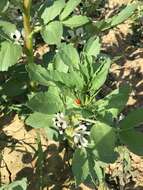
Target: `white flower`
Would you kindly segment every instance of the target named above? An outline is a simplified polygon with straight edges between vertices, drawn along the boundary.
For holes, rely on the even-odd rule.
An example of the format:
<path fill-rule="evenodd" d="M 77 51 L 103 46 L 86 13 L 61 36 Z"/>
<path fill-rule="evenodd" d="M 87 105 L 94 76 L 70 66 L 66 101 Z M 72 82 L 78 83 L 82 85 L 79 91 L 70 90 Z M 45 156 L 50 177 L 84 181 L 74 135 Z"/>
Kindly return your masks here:
<path fill-rule="evenodd" d="M 61 134 L 63 134 L 65 130 L 68 126 L 66 121 L 65 118 L 64 114 L 62 113 L 57 113 L 53 119 L 54 125 L 54 126 L 58 127 L 60 135 Z"/>
<path fill-rule="evenodd" d="M 12 39 L 17 42 L 20 41 L 21 37 L 21 33 L 17 30 L 16 31 L 10 34 L 11 39 Z"/>
<path fill-rule="evenodd" d="M 76 128 L 74 132 L 74 142 L 76 146 L 80 148 L 85 147 L 89 146 L 88 145 L 88 140 L 86 139 L 87 135 L 88 137 L 90 133 L 91 132 L 87 131 L 87 128 L 85 124 L 79 124 L 79 127 Z"/>

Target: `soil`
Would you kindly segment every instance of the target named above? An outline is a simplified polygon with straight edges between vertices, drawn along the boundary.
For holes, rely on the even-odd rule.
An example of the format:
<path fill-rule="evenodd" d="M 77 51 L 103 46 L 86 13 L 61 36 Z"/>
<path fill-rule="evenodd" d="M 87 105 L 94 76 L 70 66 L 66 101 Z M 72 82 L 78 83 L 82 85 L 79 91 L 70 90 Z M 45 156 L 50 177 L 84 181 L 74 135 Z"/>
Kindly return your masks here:
<path fill-rule="evenodd" d="M 39 168 L 39 162 L 37 159 L 37 146 L 37 130 L 27 128 L 21 120 L 20 120 L 16 114 L 13 119 L 6 122 L 2 129 L 0 133 L 1 138 L 0 141 L 0 147 L 2 158 L 0 170 L 0 184 L 7 184 L 14 180 L 20 179 L 23 177 L 27 177 L 29 182 L 29 186 L 28 190 L 39 190 L 39 185 L 38 180 L 41 173 L 40 167 L 43 167 L 44 177 L 41 179 L 44 186 L 43 190 L 65 190 L 74 189 L 89 190 L 94 189 L 82 185 L 78 188 L 72 188 L 70 182 L 69 168 L 65 164 L 63 160 L 62 153 L 59 153 L 59 145 L 54 142 L 48 141 L 44 135 L 44 131 L 40 130 L 44 159 L 43 163 L 41 163 Z M 128 112 L 136 107 L 143 106 L 143 48 L 139 48 L 132 46 L 130 42 L 132 33 L 130 27 L 130 22 L 125 22 L 127 23 L 122 24 L 115 29 L 111 30 L 108 34 L 103 37 L 103 49 L 112 56 L 112 55 L 121 56 L 112 66 L 110 72 L 113 81 L 111 88 L 115 88 L 124 83 L 129 82 L 132 86 L 133 90 L 128 102 L 127 107 Z M 127 189 L 132 190 L 143 190 L 143 158 L 135 155 L 131 154 L 132 166 L 132 183 L 129 183 Z M 130 0 L 113 0 L 109 1 L 110 7 L 113 8 L 124 3 L 130 2 Z M 39 53 L 40 57 L 43 52 L 47 51 L 47 46 L 45 46 L 46 50 L 41 48 Z M 112 171 L 119 170 L 115 165 L 111 165 Z"/>

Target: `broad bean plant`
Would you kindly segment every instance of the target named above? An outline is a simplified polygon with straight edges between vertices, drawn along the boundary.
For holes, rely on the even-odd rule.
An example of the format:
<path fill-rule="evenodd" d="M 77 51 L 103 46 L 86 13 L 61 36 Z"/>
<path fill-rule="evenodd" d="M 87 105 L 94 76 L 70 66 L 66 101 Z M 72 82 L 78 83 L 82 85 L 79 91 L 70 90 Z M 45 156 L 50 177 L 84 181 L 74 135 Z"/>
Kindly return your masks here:
<path fill-rule="evenodd" d="M 135 13 L 140 5 L 139 2 L 129 4 L 116 15 L 105 20 L 96 21 L 85 15 L 85 11 L 79 11 L 79 5 L 82 0 L 52 0 L 48 1 L 16 0 L 1 0 L 0 9 L 0 69 L 1 73 L 8 75 L 1 88 L 1 94 L 5 97 L 5 91 L 10 98 L 12 91 L 8 88 L 14 87 L 16 92 L 15 96 L 27 93 L 27 101 L 25 104 L 31 111 L 26 120 L 26 124 L 36 129 L 43 128 L 49 140 L 54 140 L 65 145 L 71 153 L 69 158 L 69 162 L 77 185 L 87 181 L 92 183 L 96 186 L 104 185 L 105 179 L 104 168 L 107 164 L 115 162 L 119 155 L 118 147 L 122 147 L 126 146 L 129 150 L 138 155 L 143 155 L 143 134 L 137 129 L 143 121 L 143 108 L 139 108 L 122 117 L 121 114 L 128 100 L 131 90 L 129 84 L 124 85 L 113 91 L 101 98 L 101 91 L 109 72 L 112 61 L 108 55 L 102 53 L 102 43 L 100 37 L 100 33 L 110 29 L 125 21 Z M 43 41 L 48 44 L 50 50 L 44 57 L 44 63 L 37 64 L 34 54 L 37 41 L 36 42 L 36 35 Z M 81 50 L 76 46 L 76 42 L 66 41 L 66 37 L 67 31 L 75 31 L 81 28 L 84 41 Z"/>

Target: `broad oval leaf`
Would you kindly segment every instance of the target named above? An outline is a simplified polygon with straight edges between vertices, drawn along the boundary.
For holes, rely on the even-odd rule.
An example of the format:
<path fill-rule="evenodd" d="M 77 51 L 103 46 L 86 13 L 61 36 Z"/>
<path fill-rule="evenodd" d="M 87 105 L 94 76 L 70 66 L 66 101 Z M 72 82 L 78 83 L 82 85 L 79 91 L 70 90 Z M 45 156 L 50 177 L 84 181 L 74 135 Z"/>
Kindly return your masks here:
<path fill-rule="evenodd" d="M 113 91 L 108 95 L 102 99 L 98 100 L 95 104 L 95 109 L 98 114 L 100 118 L 107 122 L 111 122 L 112 123 L 114 118 L 117 118 L 118 114 L 122 111 L 126 104 L 128 100 L 131 89 L 128 85 L 125 85 Z"/>
<path fill-rule="evenodd" d="M 55 87 L 50 87 L 48 91 L 46 92 L 42 92 L 38 93 L 28 102 L 27 106 L 33 110 L 34 111 L 43 113 L 48 114 L 54 114 L 60 111 L 60 112 L 64 111 L 64 108 L 63 103 L 60 97 L 59 90 Z"/>
<path fill-rule="evenodd" d="M 87 55 L 97 57 L 97 56 L 100 52 L 101 46 L 100 42 L 99 37 L 95 38 L 96 37 L 91 37 L 87 42 L 84 47 L 84 51 Z"/>
<path fill-rule="evenodd" d="M 128 147 L 128 149 L 134 153 L 135 154 L 140 155 L 138 156 L 143 156 L 143 133 L 139 132 L 137 132 L 137 131 L 133 129 L 128 129 L 130 130 L 126 130 L 120 131 L 119 135 L 120 139 L 120 142 Z"/>
<path fill-rule="evenodd" d="M 50 45 L 55 44 L 59 45 L 61 41 L 61 39 L 63 32 L 63 26 L 61 22 L 57 21 L 54 21 L 48 24 L 49 25 L 44 26 L 41 32 L 42 37 L 46 43 Z"/>
<path fill-rule="evenodd" d="M 8 68 L 17 63 L 18 59 L 21 57 L 22 51 L 22 47 L 20 45 L 12 43 L 12 42 L 5 41 L 1 43 L 0 46 L 0 71 L 7 71 L 8 69 Z"/>
<path fill-rule="evenodd" d="M 45 131 L 48 139 L 51 140 L 57 140 L 58 138 L 58 133 L 57 129 L 53 126 L 53 120 L 52 120 L 54 116 L 55 115 L 49 115 L 37 112 L 35 112 L 29 116 L 26 120 L 26 124 L 32 127 L 37 129 L 38 128 L 44 128 Z"/>
<path fill-rule="evenodd" d="M 139 125 L 143 124 L 143 108 L 139 108 L 131 112 L 122 120 L 121 120 L 119 124 L 120 128 L 124 130 L 125 128 L 125 130 L 128 129 L 134 129 L 134 128 L 139 126 Z"/>
<path fill-rule="evenodd" d="M 58 16 L 64 7 L 65 5 L 65 0 L 57 0 L 55 1 L 54 1 L 53 5 L 49 7 L 46 7 L 41 16 L 42 20 L 43 18 L 44 24 L 47 24 L 48 23 Z"/>
<path fill-rule="evenodd" d="M 132 152 L 141 156 L 143 156 L 143 133 L 138 131 L 137 130 L 136 128 L 143 124 L 143 108 L 138 108 L 130 113 L 119 123 L 120 131 L 119 133 L 121 142 L 125 144 Z"/>
<path fill-rule="evenodd" d="M 79 67 L 80 59 L 79 55 L 77 51 L 73 46 L 72 44 L 67 44 L 63 43 L 63 45 L 62 43 L 58 51 L 58 54 L 65 65 L 68 65 L 70 67 L 74 67 L 78 69 Z"/>
<path fill-rule="evenodd" d="M 104 123 L 99 122 L 98 121 L 96 125 L 92 127 L 91 132 L 91 141 L 93 141 L 93 153 L 94 153 L 96 158 L 104 162 L 109 163 L 114 162 L 116 160 L 117 156 L 117 154 L 114 149 L 115 149 L 116 137 L 117 139 L 115 129 Z"/>
<path fill-rule="evenodd" d="M 39 112 L 35 112 L 29 116 L 26 120 L 26 124 L 32 126 L 34 128 L 44 128 L 52 126 L 53 124 L 52 118 L 55 116 L 51 115 L 45 114 Z"/>
<path fill-rule="evenodd" d="M 15 27 L 17 26 L 11 23 L 6 21 L 0 20 L 0 28 L 4 33 L 10 37 L 11 33 L 15 32 L 17 28 Z"/>

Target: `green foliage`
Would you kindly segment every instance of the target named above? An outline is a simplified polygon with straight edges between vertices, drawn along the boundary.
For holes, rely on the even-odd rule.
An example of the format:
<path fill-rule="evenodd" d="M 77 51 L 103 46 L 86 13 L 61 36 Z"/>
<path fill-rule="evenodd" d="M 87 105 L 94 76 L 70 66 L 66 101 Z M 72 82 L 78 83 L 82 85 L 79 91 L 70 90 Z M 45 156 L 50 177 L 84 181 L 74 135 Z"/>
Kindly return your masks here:
<path fill-rule="evenodd" d="M 128 100 L 129 95 L 131 91 L 131 88 L 127 85 L 125 85 L 113 91 L 108 95 L 102 99 L 98 100 L 95 104 L 95 110 L 97 111 L 99 119 L 102 120 L 107 121 L 105 122 L 113 123 L 113 120 L 117 118 L 119 114 L 124 108 Z"/>
<path fill-rule="evenodd" d="M 44 26 L 42 32 L 41 30 L 41 34 L 43 38 L 46 43 L 51 45 L 53 44 L 57 44 L 57 45 L 61 42 L 61 38 L 63 33 L 63 28 L 62 24 L 58 21 L 52 21 L 54 22 L 50 22 L 48 25 Z"/>
<path fill-rule="evenodd" d="M 91 130 L 91 141 L 93 141 L 92 143 L 94 144 L 92 150 L 93 148 L 93 153 L 96 159 L 104 162 L 108 162 L 110 163 L 115 161 L 117 157 L 117 154 L 115 152 L 115 146 L 117 138 L 115 129 L 108 125 L 100 122 L 96 122 L 98 123 L 94 125 Z"/>
<path fill-rule="evenodd" d="M 21 179 L 23 180 L 19 180 L 11 183 L 11 184 L 3 186 L 4 187 L 0 187 L 0 190 L 27 190 L 27 179 L 25 178 Z"/>
<path fill-rule="evenodd" d="M 56 87 L 52 87 L 47 91 L 49 92 L 40 92 L 36 94 L 37 95 L 33 97 L 28 103 L 28 107 L 35 111 L 47 114 L 52 114 L 56 113 L 60 111 L 63 111 L 63 104 L 61 98 L 60 100 L 60 95 L 58 89 L 54 88 Z"/>
<path fill-rule="evenodd" d="M 93 93 L 93 94 L 105 83 L 109 69 L 110 68 L 111 60 L 108 58 L 104 60 L 103 61 L 102 63 L 94 74 L 92 78 L 91 83 L 90 91 L 94 92 Z"/>
<path fill-rule="evenodd" d="M 89 165 L 87 157 L 87 153 L 86 150 L 82 149 L 77 149 L 74 154 L 72 162 L 72 168 L 74 176 L 75 176 L 76 182 L 78 185 L 82 182 L 84 182 L 88 176 L 89 172 L 90 172 L 89 169 Z"/>
<path fill-rule="evenodd" d="M 34 112 L 34 113 L 30 115 L 26 121 L 26 124 L 30 126 L 35 126 L 33 127 L 37 129 L 41 128 L 45 129 L 45 132 L 49 140 L 54 140 L 52 139 L 57 140 L 58 138 L 58 133 L 57 129 L 53 128 L 53 123 L 52 118 L 54 117 L 53 115 L 49 115 L 37 112 Z"/>
<path fill-rule="evenodd" d="M 68 44 L 69 45 L 65 44 L 61 44 L 61 47 L 60 45 L 59 49 L 58 53 L 57 53 L 59 57 L 58 58 L 62 60 L 63 63 L 69 67 L 72 67 L 70 66 L 77 68 L 78 70 L 79 65 L 78 65 L 80 61 L 80 60 L 77 50 L 72 46 L 74 45 Z M 58 59 L 57 62 L 59 61 Z"/>
<path fill-rule="evenodd" d="M 82 0 L 74 0 L 76 1 L 69 0 L 66 5 L 63 11 L 60 16 L 60 20 L 63 20 L 67 18 L 73 11 L 81 1 Z"/>
<path fill-rule="evenodd" d="M 92 56 L 97 57 L 98 54 L 100 53 L 101 45 L 99 41 L 99 37 L 95 38 L 96 37 L 91 37 L 85 45 L 84 47 L 84 51 L 88 56 Z"/>
<path fill-rule="evenodd" d="M 0 70 L 2 73 L 2 81 L 0 81 L 0 88 L 1 102 L 7 102 L 7 98 L 13 98 L 18 96 L 25 97 L 21 105 L 25 105 L 25 101 L 28 99 L 26 105 L 31 111 L 26 120 L 26 124 L 36 129 L 42 128 L 44 129 L 48 139 L 55 140 L 64 143 L 72 153 L 69 159 L 69 163 L 72 163 L 72 169 L 77 185 L 88 180 L 96 185 L 104 185 L 104 166 L 109 163 L 113 163 L 117 159 L 118 155 L 116 151 L 118 146 L 125 145 L 133 152 L 139 155 L 143 155 L 142 146 L 143 146 L 142 135 L 137 127 L 143 123 L 142 115 L 143 109 L 141 108 L 132 112 L 120 121 L 119 117 L 126 104 L 131 91 L 128 85 L 122 86 L 114 90 L 103 98 L 100 95 L 102 87 L 106 81 L 110 68 L 112 62 L 109 56 L 102 53 L 100 33 L 106 30 L 116 26 L 131 17 L 138 7 L 140 3 L 131 3 L 124 8 L 116 15 L 110 18 L 99 20 L 95 22 L 80 9 L 81 0 L 63 0 L 47 1 L 43 3 L 39 2 L 35 5 L 31 7 L 32 11 L 31 15 L 26 15 L 27 13 L 23 8 L 21 0 L 13 1 L 2 1 L 0 5 Z M 15 19 L 8 14 L 10 5 L 14 8 L 17 4 L 30 22 L 32 32 L 28 36 L 21 34 L 22 28 L 21 16 L 15 24 Z M 34 57 L 33 47 L 37 47 L 37 41 L 32 40 L 37 32 L 36 39 L 42 39 L 49 45 L 49 51 L 45 57 L 44 63 L 40 65 L 33 61 Z M 82 36 L 83 42 L 79 43 L 77 36 L 67 44 L 66 33 L 73 29 L 76 31 L 77 28 L 82 29 Z M 1 190 L 20 188 L 24 190 L 28 187 L 24 178 L 22 181 L 17 181 L 7 186 L 2 187 Z M 25 69 L 17 70 L 20 57 L 24 63 L 22 52 L 26 52 L 28 61 Z M 31 46 L 26 48 L 25 40 Z M 14 20 L 13 24 L 8 21 Z M 90 36 L 89 40 L 84 37 Z M 78 45 L 82 45 L 80 49 Z"/>
<path fill-rule="evenodd" d="M 22 49 L 20 45 L 14 44 L 11 42 L 10 42 L 5 41 L 1 43 L 0 46 L 1 46 L 0 49 L 0 71 L 7 71 L 9 67 L 10 67 L 15 64 L 16 64 L 21 55 L 22 51 Z"/>
<path fill-rule="evenodd" d="M 130 113 L 119 123 L 120 129 L 120 133 L 119 133 L 121 141 L 124 145 L 125 143 L 129 149 L 136 154 L 143 156 L 143 152 L 142 148 L 143 144 L 142 138 L 143 140 L 143 135 L 139 130 L 138 128 L 143 124 L 143 118 L 142 116 L 143 112 L 143 108 L 138 108 Z"/>
<path fill-rule="evenodd" d="M 41 16 L 42 20 L 43 18 L 44 24 L 47 24 L 55 18 L 60 14 L 65 5 L 65 0 L 57 0 L 53 3 L 54 4 L 49 7 L 46 7 Z"/>
<path fill-rule="evenodd" d="M 8 7 L 9 3 L 9 1 L 7 0 L 1 0 L 0 8 L 0 12 L 5 12 Z"/>
<path fill-rule="evenodd" d="M 95 33 L 101 33 L 99 32 L 104 31 L 111 28 L 115 27 L 120 24 L 124 22 L 130 17 L 132 16 L 135 10 L 137 10 L 137 9 L 140 4 L 137 2 L 138 3 L 133 3 L 128 5 L 124 8 L 116 15 L 112 17 L 105 20 L 105 19 L 98 21 L 92 24 L 91 29 L 92 32 Z"/>
<path fill-rule="evenodd" d="M 62 22 L 64 25 L 68 27 L 73 28 L 79 27 L 89 22 L 89 19 L 85 16 L 78 15 L 74 16 Z"/>
<path fill-rule="evenodd" d="M 9 36 L 9 39 L 11 34 L 12 33 L 16 31 L 16 26 L 15 25 L 11 23 L 6 21 L 0 20 L 0 28 L 3 32 L 4 33 Z"/>

